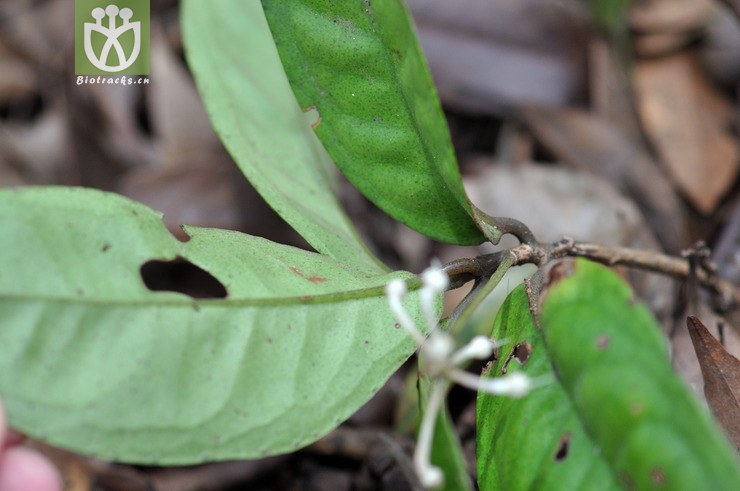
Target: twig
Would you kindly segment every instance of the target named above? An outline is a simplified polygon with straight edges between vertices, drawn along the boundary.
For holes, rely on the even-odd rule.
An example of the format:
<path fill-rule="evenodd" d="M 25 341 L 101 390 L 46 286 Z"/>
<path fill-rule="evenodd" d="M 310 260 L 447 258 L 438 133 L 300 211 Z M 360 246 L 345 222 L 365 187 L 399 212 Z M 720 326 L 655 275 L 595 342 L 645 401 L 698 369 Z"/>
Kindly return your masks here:
<path fill-rule="evenodd" d="M 473 216 L 479 228 L 487 239 L 495 245 L 498 244 L 502 236 L 506 234 L 510 234 L 514 236 L 523 244 L 533 244 L 537 242 L 535 236 L 525 224 L 518 220 L 507 217 L 492 217 L 475 207 L 473 207 Z"/>
<path fill-rule="evenodd" d="M 511 253 L 515 258 L 514 265 L 529 263 L 542 265 L 549 260 L 564 257 L 584 257 L 609 266 L 621 265 L 659 273 L 681 279 L 689 279 L 690 269 L 689 261 L 685 258 L 667 255 L 651 251 L 578 242 L 565 238 L 552 244 L 544 244 L 536 242 L 522 244 L 509 250 L 465 260 L 459 260 L 449 264 L 450 268 L 445 270 L 451 277 L 451 287 L 457 283 L 453 279 L 455 274 L 467 275 L 472 280 L 480 271 L 489 271 L 493 264 L 499 264 L 504 254 Z M 740 289 L 705 268 L 697 268 L 696 274 L 699 284 L 712 291 L 718 298 L 718 309 L 725 311 L 740 304 Z"/>
<path fill-rule="evenodd" d="M 578 243 L 574 242 L 564 255 L 585 257 L 600 263 L 612 266 L 622 265 L 659 273 L 686 280 L 691 272 L 688 259 L 663 254 L 651 251 L 639 250 L 622 247 L 614 247 L 585 243 Z M 740 305 L 740 291 L 734 285 L 715 274 L 710 274 L 703 268 L 697 268 L 696 275 L 699 283 L 713 292 L 719 297 L 718 307 L 724 311 L 735 305 Z"/>

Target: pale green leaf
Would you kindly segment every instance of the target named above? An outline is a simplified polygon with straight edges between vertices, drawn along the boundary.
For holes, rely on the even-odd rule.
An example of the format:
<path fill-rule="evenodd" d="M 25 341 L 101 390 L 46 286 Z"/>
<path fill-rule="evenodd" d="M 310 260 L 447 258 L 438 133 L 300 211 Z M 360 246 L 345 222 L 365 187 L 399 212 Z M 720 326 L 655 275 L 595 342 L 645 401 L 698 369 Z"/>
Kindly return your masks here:
<path fill-rule="evenodd" d="M 182 244 L 166 230 L 158 213 L 119 196 L 81 188 L 32 188 L 0 191 L 0 390 L 14 427 L 60 446 L 112 459 L 151 464 L 183 464 L 209 460 L 256 457 L 293 450 L 325 434 L 362 405 L 414 350 L 414 344 L 398 329 L 385 301 L 383 286 L 392 277 L 412 277 L 406 273 L 372 276 L 328 257 L 230 231 L 185 227 L 190 240 Z M 178 293 L 148 291 L 140 275 L 140 266 L 151 259 L 167 260 L 181 257 L 214 275 L 227 288 L 227 299 L 196 300 Z M 418 318 L 418 296 L 414 293 L 408 299 L 409 310 Z"/>

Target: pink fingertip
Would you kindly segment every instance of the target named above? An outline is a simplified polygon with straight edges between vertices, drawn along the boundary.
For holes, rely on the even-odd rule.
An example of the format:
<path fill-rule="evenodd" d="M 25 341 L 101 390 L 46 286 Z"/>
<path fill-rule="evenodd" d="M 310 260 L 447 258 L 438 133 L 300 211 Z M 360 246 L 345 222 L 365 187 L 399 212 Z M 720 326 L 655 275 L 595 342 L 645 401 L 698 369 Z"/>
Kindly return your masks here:
<path fill-rule="evenodd" d="M 26 447 L 14 447 L 6 450 L 0 457 L 0 491 L 63 491 L 63 484 L 60 473 L 52 463 L 39 453 Z"/>

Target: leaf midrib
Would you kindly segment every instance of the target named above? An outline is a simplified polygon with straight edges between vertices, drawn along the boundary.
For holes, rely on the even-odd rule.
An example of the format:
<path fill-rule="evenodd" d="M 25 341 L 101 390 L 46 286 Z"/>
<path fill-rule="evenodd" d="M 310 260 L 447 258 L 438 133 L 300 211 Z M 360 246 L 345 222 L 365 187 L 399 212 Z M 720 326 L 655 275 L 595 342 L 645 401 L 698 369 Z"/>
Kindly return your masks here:
<path fill-rule="evenodd" d="M 351 290 L 333 293 L 292 297 L 257 298 L 253 299 L 244 298 L 230 299 L 195 299 L 182 295 L 182 298 L 140 299 L 130 299 L 52 296 L 47 295 L 11 294 L 0 294 L 0 303 L 4 301 L 56 303 L 64 303 L 82 305 L 96 305 L 112 307 L 182 307 L 193 308 L 193 306 L 215 308 L 263 307 L 294 305 L 307 305 L 337 303 L 368 298 L 380 298 L 385 296 L 385 286 L 377 286 L 361 289 Z M 406 281 L 410 291 L 420 288 L 420 280 L 413 278 Z M 175 291 L 169 295 L 178 295 Z M 158 295 L 154 291 L 151 295 Z"/>

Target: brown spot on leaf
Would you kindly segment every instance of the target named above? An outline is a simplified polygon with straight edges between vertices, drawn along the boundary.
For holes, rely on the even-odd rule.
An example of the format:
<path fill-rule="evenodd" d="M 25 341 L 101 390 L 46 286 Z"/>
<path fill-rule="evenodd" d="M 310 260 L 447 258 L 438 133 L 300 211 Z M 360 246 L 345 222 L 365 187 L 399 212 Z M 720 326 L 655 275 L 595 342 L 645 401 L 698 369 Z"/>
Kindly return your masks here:
<path fill-rule="evenodd" d="M 627 471 L 623 470 L 619 472 L 619 478 L 622 483 L 626 489 L 630 490 L 635 489 L 634 481 Z"/>
<path fill-rule="evenodd" d="M 267 343 L 270 344 L 274 343 L 273 342 L 272 338 L 270 337 L 267 338 Z"/>
<path fill-rule="evenodd" d="M 643 404 L 637 401 L 633 401 L 630 405 L 629 407 L 629 411 L 631 415 L 635 416 L 639 416 L 643 411 Z"/>
<path fill-rule="evenodd" d="M 311 128 L 315 130 L 321 122 L 321 117 L 319 113 L 318 109 L 315 105 L 312 105 L 302 108 L 303 113 L 308 113 L 310 118 L 314 118 L 310 124 Z"/>
<path fill-rule="evenodd" d="M 568 456 L 571 438 L 571 432 L 567 432 L 562 435 L 559 441 L 556 451 L 554 455 L 554 460 L 557 462 L 561 462 L 565 460 Z"/>
<path fill-rule="evenodd" d="M 321 283 L 328 281 L 328 279 L 323 277 L 317 276 L 318 275 L 305 276 L 303 272 L 298 268 L 291 265 L 289 268 L 291 272 L 300 277 L 306 279 L 306 280 L 316 284 Z"/>
<path fill-rule="evenodd" d="M 650 472 L 650 478 L 651 482 L 657 486 L 662 487 L 666 484 L 666 477 L 664 472 L 661 468 L 655 467 Z"/>
<path fill-rule="evenodd" d="M 401 327 L 400 323 L 395 323 L 394 326 L 395 329 L 400 329 Z"/>
<path fill-rule="evenodd" d="M 610 337 L 607 335 L 601 335 L 597 338 L 596 343 L 596 345 L 599 350 L 603 350 L 607 348 L 610 343 Z"/>
<path fill-rule="evenodd" d="M 111 244 L 107 243 L 106 243 L 101 247 L 102 252 L 106 252 L 111 249 Z"/>
<path fill-rule="evenodd" d="M 562 280 L 570 276 L 573 272 L 575 261 L 568 259 L 555 261 L 547 272 L 547 280 L 548 286 L 553 286 Z"/>

